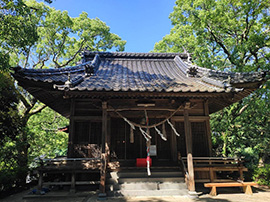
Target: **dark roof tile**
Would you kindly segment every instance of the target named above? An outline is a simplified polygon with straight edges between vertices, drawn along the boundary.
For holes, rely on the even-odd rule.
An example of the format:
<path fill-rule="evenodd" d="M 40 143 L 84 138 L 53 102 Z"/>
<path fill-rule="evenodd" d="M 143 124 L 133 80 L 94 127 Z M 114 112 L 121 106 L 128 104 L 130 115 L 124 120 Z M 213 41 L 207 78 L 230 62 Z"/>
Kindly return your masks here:
<path fill-rule="evenodd" d="M 115 53 L 101 52 L 101 53 L 85 51 L 83 54 L 86 63 L 71 67 L 56 69 L 37 70 L 31 69 L 21 69 L 16 71 L 15 77 L 31 80 L 52 83 L 59 83 L 55 85 L 58 90 L 66 90 L 66 83 L 69 75 L 72 86 L 68 86 L 70 91 L 85 91 L 108 91 L 125 92 L 129 91 L 150 92 L 212 92 L 219 92 L 242 91 L 239 87 L 237 89 L 230 87 L 230 84 L 262 81 L 264 78 L 263 73 L 230 73 L 211 70 L 195 66 L 186 62 L 187 54 L 171 53 Z M 85 74 L 85 65 L 94 66 L 95 70 L 94 74 L 89 76 Z M 191 67 L 196 69 L 197 72 L 195 76 L 189 75 L 189 70 Z"/>

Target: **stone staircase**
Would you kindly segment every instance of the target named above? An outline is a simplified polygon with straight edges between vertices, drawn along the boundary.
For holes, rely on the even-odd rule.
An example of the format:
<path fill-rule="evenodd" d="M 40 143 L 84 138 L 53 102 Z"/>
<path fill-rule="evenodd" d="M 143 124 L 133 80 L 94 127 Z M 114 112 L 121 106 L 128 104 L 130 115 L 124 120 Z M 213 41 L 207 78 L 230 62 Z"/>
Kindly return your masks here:
<path fill-rule="evenodd" d="M 108 171 L 107 175 L 106 186 L 106 191 L 109 196 L 165 196 L 184 195 L 188 195 L 188 191 L 184 179 L 183 174 L 179 168 L 180 167 L 151 167 L 151 176 L 148 176 L 147 173 L 146 168 L 127 167 L 122 169 Z"/>

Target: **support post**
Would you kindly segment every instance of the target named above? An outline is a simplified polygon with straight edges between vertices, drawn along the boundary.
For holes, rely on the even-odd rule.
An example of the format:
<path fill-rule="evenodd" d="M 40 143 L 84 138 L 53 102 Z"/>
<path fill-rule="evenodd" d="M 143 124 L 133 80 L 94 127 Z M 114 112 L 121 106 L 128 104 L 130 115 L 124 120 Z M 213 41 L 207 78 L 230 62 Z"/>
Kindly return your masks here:
<path fill-rule="evenodd" d="M 108 149 L 108 131 L 107 124 L 108 126 L 107 115 L 107 102 L 102 102 L 102 153 L 106 153 L 106 149 Z"/>
<path fill-rule="evenodd" d="M 188 111 L 190 104 L 191 103 L 186 103 L 184 110 L 184 122 L 185 130 L 186 146 L 187 156 L 188 172 L 189 176 L 188 183 L 188 188 L 190 192 L 192 195 L 197 192 L 195 192 L 195 188 L 194 171 L 193 163 L 192 148 L 192 139 L 191 128 L 189 119 L 189 115 Z"/>
<path fill-rule="evenodd" d="M 40 171 L 37 173 L 39 174 L 38 183 L 38 191 L 41 192 L 43 183 L 43 173 L 44 172 Z"/>
<path fill-rule="evenodd" d="M 212 147 L 211 132 L 210 123 L 210 119 L 206 119 L 208 120 L 205 120 L 206 128 L 206 132 L 208 143 L 208 148 L 209 156 L 212 156 Z M 205 116 L 209 116 L 209 108 L 208 101 L 207 99 L 204 103 L 204 114 Z"/>
<path fill-rule="evenodd" d="M 176 163 L 177 159 L 177 138 L 172 129 L 171 130 L 171 154 L 173 161 L 175 161 Z M 175 127 L 175 121 L 172 121 L 173 126 Z"/>
<path fill-rule="evenodd" d="M 69 129 L 69 133 L 68 150 L 68 155 L 67 155 L 70 159 L 70 157 L 74 157 L 74 121 L 75 107 L 75 103 L 74 99 L 71 99 L 70 113 L 70 117 L 69 120 L 70 118 Z"/>
<path fill-rule="evenodd" d="M 108 129 L 107 124 L 108 126 L 107 119 L 107 102 L 103 101 L 105 102 L 102 102 L 102 145 L 101 149 L 102 149 L 101 159 L 100 176 L 100 186 L 99 191 L 100 189 L 99 198 L 101 200 L 106 199 L 106 193 L 105 188 L 106 176 L 107 158 L 108 148 L 109 150 L 108 143 Z"/>
<path fill-rule="evenodd" d="M 107 143 L 107 146 L 108 144 L 107 151 L 107 161 L 109 162 L 107 162 L 108 164 L 111 160 L 111 156 L 110 152 L 112 151 L 110 151 L 111 145 L 111 119 L 109 115 L 108 116 L 107 124 L 108 122 L 107 126 L 108 126 Z"/>
<path fill-rule="evenodd" d="M 75 172 L 72 172 L 71 175 L 71 184 L 70 191 L 71 193 L 75 193 L 75 182 L 76 184 L 75 179 Z"/>
<path fill-rule="evenodd" d="M 214 172 L 213 168 L 210 167 L 209 172 L 210 178 L 210 182 L 214 182 L 215 176 L 215 172 L 214 174 L 215 170 Z"/>

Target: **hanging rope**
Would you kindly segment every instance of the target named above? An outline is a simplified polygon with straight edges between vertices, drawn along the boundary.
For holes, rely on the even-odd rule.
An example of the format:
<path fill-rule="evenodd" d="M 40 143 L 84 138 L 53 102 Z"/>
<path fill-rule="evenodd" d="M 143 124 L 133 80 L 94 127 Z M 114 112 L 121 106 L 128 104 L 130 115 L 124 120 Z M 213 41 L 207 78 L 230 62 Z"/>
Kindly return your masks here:
<path fill-rule="evenodd" d="M 165 127 L 165 123 L 163 123 L 162 126 L 162 132 L 165 138 L 167 139 L 166 128 Z"/>
<path fill-rule="evenodd" d="M 151 162 L 150 153 L 150 148 L 151 142 L 149 139 L 146 143 L 147 148 L 146 152 L 147 150 L 147 156 L 146 160 L 147 164 L 147 171 L 149 177 L 151 175 L 150 166 L 150 160 Z"/>
<path fill-rule="evenodd" d="M 150 166 L 150 162 L 151 160 L 150 155 L 150 151 L 151 141 L 149 138 L 146 142 L 146 148 L 147 156 L 146 160 L 147 164 L 147 171 L 149 177 L 151 175 Z M 146 109 L 143 111 L 145 112 L 146 126 L 149 126 L 149 121 Z M 150 129 L 148 128 L 145 130 L 147 131 L 146 133 L 151 139 L 150 133 Z"/>
<path fill-rule="evenodd" d="M 134 131 L 132 127 L 130 127 L 130 143 L 134 143 Z"/>
<path fill-rule="evenodd" d="M 183 109 L 183 105 L 180 105 L 171 115 L 162 121 L 158 123 L 150 125 L 143 125 L 135 123 L 131 121 L 126 118 L 116 110 L 112 107 L 112 108 L 116 114 L 117 114 L 122 118 L 129 124 L 132 126 L 134 126 L 140 128 L 146 128 L 150 129 L 158 126 L 164 123 L 168 120 L 172 118 L 182 107 Z"/>
<path fill-rule="evenodd" d="M 167 138 L 159 131 L 161 130 L 157 130 L 159 129 L 155 127 L 154 128 L 156 131 L 164 141 L 167 141 Z"/>
<path fill-rule="evenodd" d="M 147 134 L 140 126 L 139 129 L 146 140 L 147 141 L 151 139 L 152 137 Z"/>
<path fill-rule="evenodd" d="M 171 122 L 167 119 L 168 124 L 170 125 L 175 134 L 175 135 L 180 136 L 180 135 L 176 130 Z"/>
<path fill-rule="evenodd" d="M 122 117 L 130 126 L 134 131 L 135 129 L 134 123 L 133 125 L 127 118 L 123 117 Z"/>

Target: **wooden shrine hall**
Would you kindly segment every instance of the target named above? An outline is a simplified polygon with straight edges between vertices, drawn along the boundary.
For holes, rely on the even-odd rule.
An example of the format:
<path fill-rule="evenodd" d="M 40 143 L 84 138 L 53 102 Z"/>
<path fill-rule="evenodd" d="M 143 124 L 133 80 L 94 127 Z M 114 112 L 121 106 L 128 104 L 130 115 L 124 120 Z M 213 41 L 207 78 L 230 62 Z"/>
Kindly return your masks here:
<path fill-rule="evenodd" d="M 199 182 L 204 180 L 213 182 L 217 180 L 216 171 L 240 171 L 240 179 L 245 170 L 240 159 L 212 157 L 211 134 L 209 119 L 209 114 L 216 112 L 244 98 L 260 87 L 266 80 L 266 73 L 262 72 L 250 73 L 235 73 L 216 71 L 196 66 L 190 62 L 187 54 L 175 53 L 116 53 L 83 51 L 81 62 L 75 66 L 57 69 L 29 69 L 15 68 L 14 76 L 20 85 L 35 97 L 70 120 L 69 131 L 68 153 L 66 158 L 56 159 L 44 162 L 39 183 L 41 188 L 43 181 L 42 176 L 47 172 L 59 170 L 70 174 L 69 182 L 64 182 L 72 188 L 86 181 L 78 179 L 80 171 L 88 176 L 91 170 L 96 170 L 100 173 L 98 181 L 101 194 L 106 192 L 105 185 L 108 180 L 106 172 L 120 170 L 121 166 L 130 167 L 148 166 L 148 173 L 157 166 L 164 166 L 169 169 L 169 165 L 180 166 L 186 177 L 187 186 L 189 191 L 195 191 L 195 182 Z"/>

